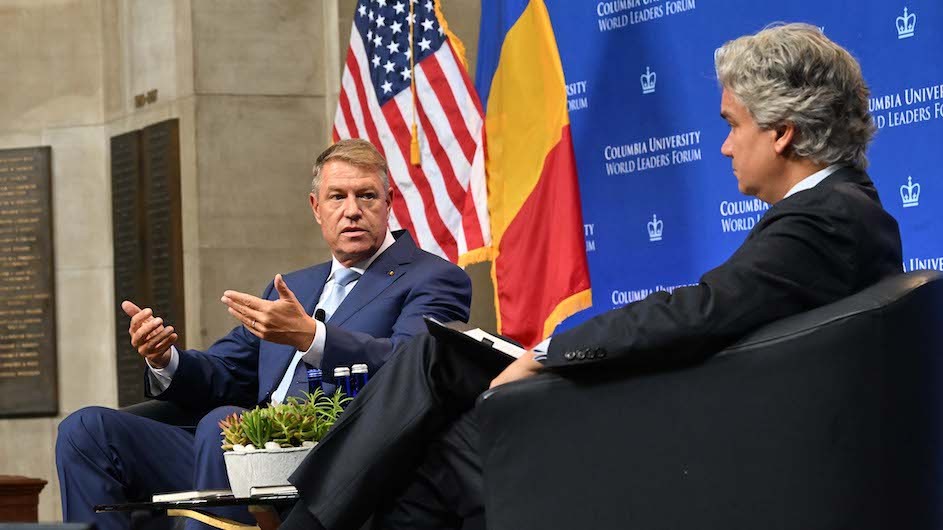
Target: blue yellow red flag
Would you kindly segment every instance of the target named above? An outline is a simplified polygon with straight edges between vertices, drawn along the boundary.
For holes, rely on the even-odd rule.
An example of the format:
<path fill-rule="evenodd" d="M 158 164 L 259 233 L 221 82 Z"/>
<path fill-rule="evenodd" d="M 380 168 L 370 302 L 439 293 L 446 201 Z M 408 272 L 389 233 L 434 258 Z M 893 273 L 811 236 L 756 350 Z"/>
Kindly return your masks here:
<path fill-rule="evenodd" d="M 543 0 L 483 0 L 476 85 L 485 113 L 486 149 L 485 158 L 492 243 L 492 277 L 494 281 L 499 332 L 531 347 L 550 335 L 558 324 L 568 316 L 592 305 L 576 167 L 571 137 L 563 69 L 548 12 Z"/>

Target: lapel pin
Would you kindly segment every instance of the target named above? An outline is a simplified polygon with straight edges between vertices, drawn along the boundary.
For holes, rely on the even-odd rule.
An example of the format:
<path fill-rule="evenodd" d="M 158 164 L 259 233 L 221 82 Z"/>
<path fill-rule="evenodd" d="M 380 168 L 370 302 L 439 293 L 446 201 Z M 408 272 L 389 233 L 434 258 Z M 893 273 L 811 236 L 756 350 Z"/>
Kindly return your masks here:
<path fill-rule="evenodd" d="M 393 275 L 394 277 L 394 272 L 395 271 L 392 270 L 388 271 L 388 275 L 392 277 Z"/>

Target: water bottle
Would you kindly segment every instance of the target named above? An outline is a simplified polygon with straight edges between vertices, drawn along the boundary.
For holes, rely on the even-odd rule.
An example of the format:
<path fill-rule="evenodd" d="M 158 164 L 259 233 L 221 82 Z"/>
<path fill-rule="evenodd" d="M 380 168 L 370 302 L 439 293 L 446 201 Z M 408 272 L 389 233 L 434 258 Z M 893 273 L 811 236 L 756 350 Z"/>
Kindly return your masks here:
<path fill-rule="evenodd" d="M 315 368 L 309 368 L 307 370 L 308 392 L 313 395 L 317 389 L 321 388 L 323 377 L 322 370 Z"/>
<path fill-rule="evenodd" d="M 352 396 L 356 396 L 364 387 L 368 380 L 368 366 L 365 364 L 354 364 L 351 368 L 351 380 Z"/>
<path fill-rule="evenodd" d="M 351 396 L 351 387 L 350 380 L 351 370 L 347 367 L 336 367 L 334 370 L 334 380 L 336 387 L 342 390 L 347 396 Z"/>

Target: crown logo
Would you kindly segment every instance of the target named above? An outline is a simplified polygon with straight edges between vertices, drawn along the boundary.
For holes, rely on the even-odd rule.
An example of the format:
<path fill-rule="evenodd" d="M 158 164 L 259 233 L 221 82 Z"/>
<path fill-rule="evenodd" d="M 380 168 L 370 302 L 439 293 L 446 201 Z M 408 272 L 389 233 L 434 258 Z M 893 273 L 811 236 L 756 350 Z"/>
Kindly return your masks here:
<path fill-rule="evenodd" d="M 912 37 L 914 35 L 916 20 L 916 15 L 912 13 L 908 14 L 907 8 L 905 6 L 903 16 L 896 17 L 896 26 L 898 34 L 898 38 L 901 39 Z"/>
<path fill-rule="evenodd" d="M 920 184 L 912 182 L 912 177 L 908 176 L 908 184 L 900 186 L 900 193 L 904 209 L 905 208 L 919 206 Z"/>
<path fill-rule="evenodd" d="M 647 94 L 655 92 L 656 83 L 657 77 L 656 73 L 650 71 L 650 67 L 646 67 L 646 72 L 640 76 L 640 80 L 643 94 Z"/>
<path fill-rule="evenodd" d="M 657 216 L 653 214 L 652 221 L 648 222 L 647 225 L 649 240 L 653 242 L 662 240 L 663 225 L 663 221 L 657 219 Z"/>

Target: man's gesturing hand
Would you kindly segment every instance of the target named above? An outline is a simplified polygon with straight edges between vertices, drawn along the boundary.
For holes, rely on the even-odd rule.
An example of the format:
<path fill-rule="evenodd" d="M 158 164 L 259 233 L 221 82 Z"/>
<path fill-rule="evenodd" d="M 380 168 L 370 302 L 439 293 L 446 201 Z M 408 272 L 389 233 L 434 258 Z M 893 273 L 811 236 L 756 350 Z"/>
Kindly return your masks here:
<path fill-rule="evenodd" d="M 176 341 L 178 337 L 172 326 L 164 327 L 162 318 L 153 316 L 153 311 L 149 308 L 142 309 L 132 302 L 125 300 L 120 306 L 131 319 L 129 330 L 132 345 L 154 368 L 164 368 L 169 362 L 171 358 L 171 347 Z"/>
<path fill-rule="evenodd" d="M 307 350 L 313 342 L 317 328 L 314 320 L 308 314 L 279 274 L 275 276 L 274 285 L 279 296 L 278 300 L 272 301 L 266 300 L 247 294 L 229 290 L 225 291 L 221 301 L 228 306 L 228 312 L 236 318 L 252 333 L 262 339 L 275 343 L 289 345 L 303 351 Z"/>

